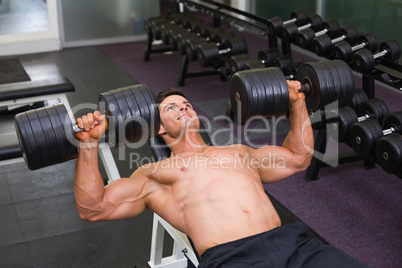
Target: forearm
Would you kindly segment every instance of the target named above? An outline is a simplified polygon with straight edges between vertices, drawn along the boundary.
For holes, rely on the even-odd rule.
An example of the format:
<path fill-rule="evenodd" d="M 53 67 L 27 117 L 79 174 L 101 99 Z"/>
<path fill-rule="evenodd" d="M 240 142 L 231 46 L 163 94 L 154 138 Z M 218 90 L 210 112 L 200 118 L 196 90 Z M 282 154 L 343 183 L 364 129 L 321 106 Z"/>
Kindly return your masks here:
<path fill-rule="evenodd" d="M 305 99 L 299 99 L 296 101 L 291 103 L 290 106 L 289 117 L 291 128 L 283 144 L 283 146 L 292 152 L 295 156 L 299 164 L 305 165 L 309 164 L 314 148 L 314 138 L 312 130 L 308 112 L 305 103 Z"/>
<path fill-rule="evenodd" d="M 104 185 L 103 180 L 99 171 L 98 162 L 98 146 L 87 148 L 81 144 L 76 164 L 74 176 L 74 191 L 77 204 L 77 209 L 82 219 L 90 219 L 98 213 L 101 212 L 101 208 L 104 192 Z"/>

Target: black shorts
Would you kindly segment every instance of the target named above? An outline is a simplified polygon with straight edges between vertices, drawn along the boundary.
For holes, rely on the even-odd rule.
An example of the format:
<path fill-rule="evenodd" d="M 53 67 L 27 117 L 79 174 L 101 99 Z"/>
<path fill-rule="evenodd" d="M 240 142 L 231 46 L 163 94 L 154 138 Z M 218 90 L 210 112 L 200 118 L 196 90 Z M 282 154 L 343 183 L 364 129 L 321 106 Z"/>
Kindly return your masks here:
<path fill-rule="evenodd" d="M 259 267 L 263 268 L 274 267 L 293 267 L 298 268 L 303 267 L 322 268 L 320 267 L 328 268 L 335 267 L 344 268 L 351 267 L 355 268 L 360 267 L 370 267 L 338 249 L 332 246 L 322 244 L 318 239 L 312 239 L 307 237 L 307 226 L 303 223 L 296 223 L 282 226 L 263 233 L 238 240 L 218 245 L 209 249 L 202 254 L 199 268 L 212 268 L 216 267 L 227 268 L 240 268 Z"/>

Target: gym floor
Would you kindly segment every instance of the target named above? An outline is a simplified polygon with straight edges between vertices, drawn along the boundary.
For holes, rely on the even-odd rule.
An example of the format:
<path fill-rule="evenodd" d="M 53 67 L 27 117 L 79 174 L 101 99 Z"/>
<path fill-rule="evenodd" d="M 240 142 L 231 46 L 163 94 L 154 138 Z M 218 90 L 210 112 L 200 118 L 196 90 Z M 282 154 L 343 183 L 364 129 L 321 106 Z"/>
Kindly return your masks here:
<path fill-rule="evenodd" d="M 0 168 L 0 258 L 0 267 L 133 267 L 135 263 L 142 268 L 149 259 L 152 223 L 152 211 L 146 211 L 134 219 L 111 222 L 85 222 L 80 219 L 76 210 L 73 189 L 73 172 L 75 160 L 36 171 L 29 171 L 21 161 L 1 163 Z M 401 200 L 402 184 L 400 178 L 385 173 L 379 166 L 372 170 L 365 170 L 359 161 L 320 170 L 320 180 L 313 182 L 304 181 L 302 173 L 277 183 L 265 186 L 266 190 L 330 243 L 373 267 L 400 267 L 402 263 L 402 232 L 400 226 L 402 219 Z M 66 49 L 56 52 L 17 56 L 32 81 L 61 76 L 69 78 L 76 88 L 75 92 L 67 94 L 70 105 L 78 110 L 75 115 L 85 114 L 97 101 L 97 97 L 101 92 L 137 83 L 147 84 L 155 93 L 166 87 L 177 87 L 176 83 L 181 61 L 178 55 L 153 54 L 149 62 L 142 61 L 145 42 Z M 187 79 L 183 90 L 201 116 L 210 119 L 225 112 L 228 95 L 229 81 L 223 82 L 216 76 Z M 149 160 L 152 156 L 147 144 L 133 151 L 128 149 L 114 149 L 113 153 L 121 175 L 128 176 L 137 168 L 138 157 Z M 384 99 L 392 111 L 401 110 L 402 93 L 379 83 L 376 87 L 376 97 Z M 255 144 L 274 143 L 280 144 L 288 129 L 287 122 L 280 122 L 277 135 L 263 134 L 252 137 Z M 256 51 L 266 47 L 266 40 L 244 33 L 238 34 L 247 36 L 250 55 L 256 55 Z M 13 131 L 12 113 L 0 116 L 0 133 Z M 223 136 L 217 137 L 221 144 L 232 138 L 244 143 L 244 138 L 225 131 Z M 211 120 L 213 131 L 229 127 L 220 121 Z M 308 59 L 312 55 L 298 52 L 294 55 L 295 61 Z M 190 70 L 200 69 L 198 63 L 190 63 Z M 356 87 L 361 85 L 360 76 L 356 75 Z M 171 242 L 167 237 L 166 242 L 167 248 L 171 247 Z M 349 150 L 340 144 L 339 151 Z"/>

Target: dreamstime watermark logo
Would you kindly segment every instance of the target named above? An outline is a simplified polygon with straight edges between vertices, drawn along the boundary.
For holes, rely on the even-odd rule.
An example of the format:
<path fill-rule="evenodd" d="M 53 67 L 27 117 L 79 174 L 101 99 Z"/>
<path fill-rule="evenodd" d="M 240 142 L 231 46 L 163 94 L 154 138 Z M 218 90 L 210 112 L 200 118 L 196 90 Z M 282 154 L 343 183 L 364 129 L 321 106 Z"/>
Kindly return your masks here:
<path fill-rule="evenodd" d="M 242 144 L 255 148 L 260 147 L 260 144 L 254 144 L 256 137 L 260 137 L 267 133 L 267 141 L 265 145 L 279 145 L 277 141 L 278 133 L 283 133 L 284 122 L 289 119 L 284 115 L 278 116 L 273 116 L 269 118 L 257 115 L 250 118 L 243 124 L 234 121 L 231 117 L 224 115 L 220 115 L 216 116 L 211 119 L 205 116 L 200 115 L 186 121 L 184 119 L 179 137 L 168 146 L 172 146 L 181 140 L 186 139 L 187 143 L 195 148 L 199 148 L 201 146 L 193 142 L 188 134 L 192 132 L 206 132 L 210 138 L 212 145 L 217 146 L 225 147 L 242 141 Z M 130 167 L 135 165 L 140 166 L 155 162 L 154 158 L 141 157 L 141 155 L 134 151 L 144 146 L 148 141 L 150 137 L 158 133 L 160 125 L 154 123 L 155 118 L 151 118 L 147 121 L 142 117 L 137 114 L 131 115 L 127 112 L 125 116 L 114 116 L 108 115 L 109 129 L 107 135 L 108 142 L 101 142 L 100 146 L 112 146 L 118 148 L 118 160 L 126 160 L 128 154 L 129 156 Z M 337 166 L 339 162 L 337 157 L 327 157 L 325 151 L 316 150 L 304 135 L 305 131 L 321 120 L 320 111 L 317 111 L 303 122 L 301 128 L 301 137 L 296 142 L 302 145 L 305 150 L 321 161 L 331 166 Z M 74 106 L 69 113 L 70 118 L 75 114 L 79 114 L 86 110 L 106 110 L 105 107 L 99 107 L 92 103 L 85 103 Z M 338 136 L 338 129 L 336 123 L 328 123 L 323 126 L 326 135 L 336 141 Z M 327 119 L 337 117 L 338 102 L 333 102 L 321 110 L 327 114 Z M 65 124 L 64 128 L 68 139 L 72 144 L 78 147 L 78 143 L 73 132 L 71 130 L 71 125 Z M 157 150 L 166 148 L 166 144 L 156 144 L 151 144 L 153 150 Z M 329 149 L 332 155 L 338 155 L 338 148 L 337 143 Z M 194 125 L 195 119 L 202 123 L 203 127 L 200 129 L 188 126 Z M 136 142 L 132 142 L 133 138 L 129 135 L 136 135 Z M 241 106 L 237 112 L 241 114 Z M 109 110 L 115 108 L 109 106 Z M 222 122 L 227 122 L 224 124 L 219 124 Z M 258 122 L 257 127 L 255 122 Z"/>

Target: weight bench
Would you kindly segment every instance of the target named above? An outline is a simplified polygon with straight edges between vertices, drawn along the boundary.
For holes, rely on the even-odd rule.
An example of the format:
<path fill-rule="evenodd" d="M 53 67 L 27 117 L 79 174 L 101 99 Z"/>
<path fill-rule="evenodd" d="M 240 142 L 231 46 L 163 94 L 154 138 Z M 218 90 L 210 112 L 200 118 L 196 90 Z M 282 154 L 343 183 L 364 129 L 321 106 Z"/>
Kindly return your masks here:
<path fill-rule="evenodd" d="M 154 212 L 152 236 L 150 260 L 148 263 L 152 268 L 175 268 L 188 267 L 188 260 L 196 267 L 199 265 L 200 258 L 192 243 L 191 239 L 189 238 L 183 233 L 173 227 Z M 171 151 L 164 141 L 160 136 L 155 136 L 148 140 L 149 145 L 157 162 L 170 157 Z M 174 241 L 172 255 L 167 257 L 162 258 L 164 234 L 164 231 L 167 231 Z M 208 134 L 203 126 L 202 122 L 200 122 L 200 133 L 204 140 L 208 145 L 212 144 Z"/>
<path fill-rule="evenodd" d="M 0 85 L 0 107 L 6 108 L 2 110 L 11 111 L 38 102 L 56 99 L 60 102 L 68 104 L 68 101 L 64 93 L 75 91 L 74 85 L 66 78 L 53 78 L 48 80 L 31 81 L 19 82 Z M 15 132 L 0 134 L 0 160 L 5 160 L 17 158 L 22 156 L 18 141 Z"/>

